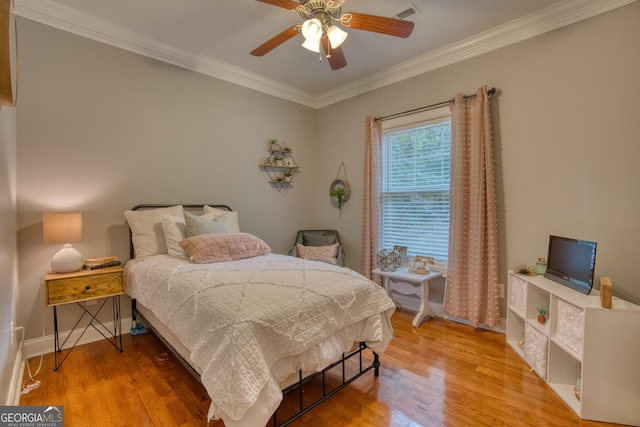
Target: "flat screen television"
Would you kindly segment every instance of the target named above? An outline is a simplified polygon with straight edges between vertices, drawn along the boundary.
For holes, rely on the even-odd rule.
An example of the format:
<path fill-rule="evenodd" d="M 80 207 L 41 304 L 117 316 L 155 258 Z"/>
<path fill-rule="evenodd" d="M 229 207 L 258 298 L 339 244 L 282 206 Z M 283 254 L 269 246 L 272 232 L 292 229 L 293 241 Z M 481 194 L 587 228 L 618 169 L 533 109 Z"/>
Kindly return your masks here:
<path fill-rule="evenodd" d="M 596 250 L 597 244 L 594 242 L 550 235 L 547 262 L 547 269 L 544 276 L 549 279 L 559 283 L 586 295 L 590 293 L 593 285 Z"/>

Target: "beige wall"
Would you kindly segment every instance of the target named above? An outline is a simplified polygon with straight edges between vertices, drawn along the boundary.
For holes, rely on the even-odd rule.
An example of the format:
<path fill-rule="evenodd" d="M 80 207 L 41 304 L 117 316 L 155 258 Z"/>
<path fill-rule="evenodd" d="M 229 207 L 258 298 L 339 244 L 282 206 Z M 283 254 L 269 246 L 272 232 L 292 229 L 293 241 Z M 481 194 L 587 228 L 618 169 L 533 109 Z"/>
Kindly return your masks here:
<path fill-rule="evenodd" d="M 501 255 L 501 282 L 506 282 L 506 271 L 521 263 L 533 264 L 538 256 L 546 256 L 549 235 L 554 234 L 596 241 L 598 245 L 596 264 L 596 284 L 600 275 L 611 276 L 615 295 L 640 304 L 640 281 L 635 270 L 640 252 L 640 198 L 638 194 L 640 147 L 640 69 L 640 3 L 636 3 L 521 43 L 324 108 L 318 113 L 317 124 L 318 164 L 316 190 L 318 218 L 324 226 L 338 229 L 350 245 L 347 256 L 350 264 L 359 266 L 361 229 L 364 122 L 366 115 L 382 116 L 450 99 L 456 92 L 473 93 L 482 85 L 494 86 L 500 90 L 494 100 L 499 111 L 495 126 L 495 161 L 498 177 Z M 346 162 L 354 195 L 339 218 L 326 201 L 328 187 L 342 158 Z"/>
<path fill-rule="evenodd" d="M 19 348 L 16 340 L 11 346 L 11 321 L 15 322 L 15 326 L 19 326 L 19 292 L 17 272 L 16 223 L 17 212 L 16 191 L 16 116 L 14 107 L 0 106 L 0 296 L 0 374 L 0 405 L 10 405 L 14 403 L 11 389 L 15 364 Z"/>
<path fill-rule="evenodd" d="M 506 280 L 506 269 L 545 255 L 549 233 L 598 241 L 597 274 L 611 276 L 616 294 L 640 304 L 640 288 L 633 270 L 640 233 L 640 202 L 637 196 L 640 169 L 634 166 L 640 155 L 639 55 L 635 54 L 640 37 L 640 2 L 480 57 L 432 72 L 316 111 L 276 98 L 159 62 L 25 20 L 19 21 L 21 88 L 18 112 L 18 233 L 21 298 L 28 339 L 39 336 L 42 313 L 47 335 L 52 331 L 51 309 L 43 311 L 40 299 L 41 277 L 57 247 L 41 244 L 41 213 L 45 210 L 83 210 L 85 229 L 83 241 L 75 245 L 86 257 L 112 253 L 127 259 L 126 226 L 121 212 L 137 203 L 184 202 L 227 203 L 240 212 L 241 228 L 265 239 L 276 252 L 286 253 L 298 229 L 314 227 L 339 229 L 347 251 L 347 265 L 359 270 L 360 261 L 364 116 L 389 114 L 449 99 L 457 92 L 471 93 L 484 84 L 497 87 L 496 164 L 499 176 L 502 281 Z M 280 138 L 290 145 L 302 170 L 292 189 L 284 195 L 271 188 L 257 166 L 270 138 Z M 331 205 L 327 192 L 342 160 L 354 193 L 341 213 Z M 62 329 L 70 325 L 72 307 L 63 319 Z"/>
<path fill-rule="evenodd" d="M 18 143 L 19 275 L 28 338 L 35 338 L 41 335 L 42 304 L 40 295 L 42 276 L 58 246 L 42 244 L 41 214 L 46 210 L 81 210 L 84 217 L 84 241 L 73 245 L 86 257 L 115 254 L 123 260 L 128 259 L 127 232 L 123 211 L 139 203 L 224 203 L 239 211 L 241 229 L 263 238 L 275 252 L 284 253 L 291 247 L 298 229 L 312 227 L 314 222 L 315 156 L 314 149 L 315 111 L 300 105 L 153 60 L 26 20 L 20 20 L 19 27 L 21 88 L 18 112 Z M 289 192 L 282 194 L 268 184 L 266 173 L 259 170 L 258 162 L 267 155 L 268 141 L 273 138 L 283 140 L 292 148 L 297 162 L 302 168 Z M 77 307 L 67 306 L 60 310 L 62 331 L 70 329 Z M 52 308 L 44 311 L 46 335 L 52 333 Z M 129 306 L 125 303 L 124 317 L 129 314 Z"/>

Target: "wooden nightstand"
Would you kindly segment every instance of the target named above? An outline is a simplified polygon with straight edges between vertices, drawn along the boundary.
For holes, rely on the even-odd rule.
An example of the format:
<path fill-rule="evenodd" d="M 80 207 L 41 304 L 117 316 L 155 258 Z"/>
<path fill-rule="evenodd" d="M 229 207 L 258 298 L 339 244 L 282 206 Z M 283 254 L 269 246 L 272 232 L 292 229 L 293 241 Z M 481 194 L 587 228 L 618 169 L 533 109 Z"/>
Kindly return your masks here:
<path fill-rule="evenodd" d="M 54 309 L 54 369 L 57 371 L 90 326 L 97 331 L 117 349 L 123 352 L 120 304 L 120 297 L 123 293 L 123 270 L 121 266 L 90 270 L 82 270 L 70 273 L 57 273 L 49 272 L 44 276 L 46 305 Z M 67 337 L 60 343 L 58 330 L 57 311 L 57 306 L 75 303 L 83 309 L 82 314 Z M 58 364 L 58 355 L 86 313 L 91 318 L 61 361 Z M 113 303 L 113 330 L 109 329 L 98 320 L 97 316 L 110 298 Z M 81 302 L 104 298 L 96 313 L 91 314 Z"/>

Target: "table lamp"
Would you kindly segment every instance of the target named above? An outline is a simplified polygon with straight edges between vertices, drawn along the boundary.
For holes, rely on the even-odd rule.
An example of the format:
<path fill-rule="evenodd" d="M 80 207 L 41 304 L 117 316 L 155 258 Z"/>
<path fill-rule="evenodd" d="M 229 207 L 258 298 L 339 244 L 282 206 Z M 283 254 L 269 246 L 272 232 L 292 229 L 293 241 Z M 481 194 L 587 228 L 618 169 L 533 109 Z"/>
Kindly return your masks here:
<path fill-rule="evenodd" d="M 83 267 L 84 263 L 83 257 L 77 250 L 72 247 L 71 242 L 77 242 L 81 241 L 82 235 L 82 213 L 78 212 L 65 213 L 57 212 L 43 212 L 43 242 L 53 244 L 63 244 L 63 248 L 56 253 L 51 260 L 51 269 L 57 273 L 65 273 L 77 271 Z"/>

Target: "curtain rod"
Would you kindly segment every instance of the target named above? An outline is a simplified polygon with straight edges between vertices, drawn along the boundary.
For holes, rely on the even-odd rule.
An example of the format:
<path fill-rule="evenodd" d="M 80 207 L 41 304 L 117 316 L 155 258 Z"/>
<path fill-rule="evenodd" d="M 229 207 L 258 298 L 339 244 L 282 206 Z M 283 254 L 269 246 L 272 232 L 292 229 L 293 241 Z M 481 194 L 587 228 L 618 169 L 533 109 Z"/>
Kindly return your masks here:
<path fill-rule="evenodd" d="M 450 99 L 452 100 L 444 101 L 426 106 L 420 107 L 414 109 L 401 112 L 381 117 L 374 120 L 376 121 L 383 121 L 387 119 L 399 117 L 418 112 L 425 111 L 443 106 L 454 102 L 454 99 Z M 488 95 L 493 95 L 496 91 L 495 87 L 493 87 L 488 90 Z M 464 96 L 464 99 L 474 98 L 476 94 Z"/>

